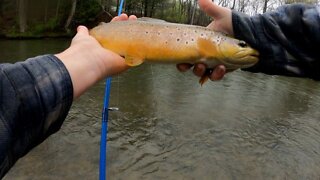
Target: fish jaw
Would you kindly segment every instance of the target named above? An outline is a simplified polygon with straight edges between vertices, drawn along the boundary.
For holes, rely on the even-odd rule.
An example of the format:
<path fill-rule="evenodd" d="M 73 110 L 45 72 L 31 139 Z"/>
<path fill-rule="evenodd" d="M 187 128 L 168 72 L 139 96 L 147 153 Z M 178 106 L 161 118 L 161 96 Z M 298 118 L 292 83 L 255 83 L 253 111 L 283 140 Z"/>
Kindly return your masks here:
<path fill-rule="evenodd" d="M 222 61 L 224 65 L 228 67 L 228 69 L 232 69 L 245 68 L 251 67 L 259 61 L 259 52 L 254 49 L 248 46 L 246 47 L 241 47 L 236 44 L 234 44 L 226 42 L 222 42 L 219 47 L 218 45 L 220 55 L 220 61 Z"/>

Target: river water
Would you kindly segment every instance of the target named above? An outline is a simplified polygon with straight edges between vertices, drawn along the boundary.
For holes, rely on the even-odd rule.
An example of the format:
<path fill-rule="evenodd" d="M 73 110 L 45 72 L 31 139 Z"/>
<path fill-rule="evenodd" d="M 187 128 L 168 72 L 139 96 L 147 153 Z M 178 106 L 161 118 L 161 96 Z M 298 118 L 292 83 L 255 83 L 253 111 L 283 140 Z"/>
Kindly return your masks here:
<path fill-rule="evenodd" d="M 312 80 L 250 73 L 237 70 L 229 74 L 220 82 L 210 82 L 201 87 L 197 82 L 197 78 L 190 73 L 179 73 L 174 65 L 144 64 L 113 78 L 110 106 L 118 107 L 119 111 L 110 113 L 109 123 L 107 165 L 107 178 L 119 180 L 162 179 L 160 180 L 200 179 L 320 179 L 320 83 Z M 62 129 L 17 162 L 4 179 L 98 179 L 101 114 L 105 83 L 101 81 L 74 103 Z M 0 62 L 13 62 L 40 54 L 57 53 L 68 46 L 69 41 L 63 39 L 47 40 L 0 41 Z"/>

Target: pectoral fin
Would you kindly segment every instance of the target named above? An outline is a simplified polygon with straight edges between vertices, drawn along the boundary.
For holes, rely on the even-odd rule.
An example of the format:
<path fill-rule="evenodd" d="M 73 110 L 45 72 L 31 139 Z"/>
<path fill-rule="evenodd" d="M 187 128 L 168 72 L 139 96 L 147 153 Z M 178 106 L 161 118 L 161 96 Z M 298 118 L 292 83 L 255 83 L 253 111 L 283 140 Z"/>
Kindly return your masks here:
<path fill-rule="evenodd" d="M 206 69 L 205 73 L 203 75 L 200 79 L 199 82 L 202 87 L 204 83 L 208 81 L 210 74 L 211 76 L 212 70 L 213 69 Z"/>
<path fill-rule="evenodd" d="M 137 66 L 143 63 L 144 62 L 142 58 L 132 56 L 128 55 L 126 56 L 125 57 L 125 61 L 127 65 L 132 66 Z"/>
<path fill-rule="evenodd" d="M 218 47 L 216 43 L 208 39 L 200 38 L 197 40 L 198 48 L 200 55 L 206 58 L 209 57 L 218 57 L 219 55 Z"/>
<path fill-rule="evenodd" d="M 199 82 L 202 87 L 204 83 L 208 81 L 209 78 L 206 74 L 202 76 L 199 81 Z"/>

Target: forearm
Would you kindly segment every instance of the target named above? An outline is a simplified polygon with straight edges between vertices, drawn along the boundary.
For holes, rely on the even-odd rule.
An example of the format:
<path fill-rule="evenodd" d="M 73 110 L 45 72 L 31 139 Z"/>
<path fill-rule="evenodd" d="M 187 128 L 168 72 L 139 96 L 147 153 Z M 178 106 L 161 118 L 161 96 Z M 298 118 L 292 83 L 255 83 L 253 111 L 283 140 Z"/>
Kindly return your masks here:
<path fill-rule="evenodd" d="M 125 71 L 128 67 L 124 65 L 124 60 L 119 56 L 115 54 L 103 49 L 101 53 L 94 53 L 89 51 L 88 53 L 78 53 L 81 52 L 85 52 L 86 50 L 77 49 L 75 48 L 69 48 L 63 52 L 55 55 L 55 56 L 59 58 L 65 66 L 69 73 L 72 81 L 74 92 L 74 98 L 78 98 L 81 95 L 92 86 L 99 81 L 107 77 L 118 73 L 118 71 Z M 104 60 L 98 60 L 102 58 Z M 99 56 L 101 57 L 94 57 Z"/>
<path fill-rule="evenodd" d="M 297 5 L 292 5 L 284 6 L 273 12 L 263 14 L 251 17 L 234 11 L 232 18 L 235 37 L 247 41 L 252 47 L 257 49 L 260 53 L 260 61 L 253 67 L 246 70 L 257 72 L 261 72 L 269 74 L 274 74 L 312 78 L 318 80 L 320 79 L 320 56 L 317 49 L 320 43 L 320 26 L 319 7 L 299 4 Z"/>
<path fill-rule="evenodd" d="M 0 179 L 18 159 L 24 155 L 31 149 L 40 143 L 50 135 L 59 130 L 68 112 L 73 100 L 73 89 L 71 79 L 64 65 L 59 59 L 52 55 L 34 57 L 26 61 L 14 64 L 4 64 L 0 65 L 0 128 Z"/>

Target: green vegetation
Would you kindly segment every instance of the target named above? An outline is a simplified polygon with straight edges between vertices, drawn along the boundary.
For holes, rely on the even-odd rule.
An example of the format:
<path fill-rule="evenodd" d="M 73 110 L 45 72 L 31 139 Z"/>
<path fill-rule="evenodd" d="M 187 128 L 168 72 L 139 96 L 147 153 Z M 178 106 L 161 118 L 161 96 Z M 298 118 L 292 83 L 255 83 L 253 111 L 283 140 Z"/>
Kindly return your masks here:
<path fill-rule="evenodd" d="M 110 21 L 112 17 L 116 16 L 120 0 L 0 0 L 0 36 L 15 38 L 31 38 L 48 37 L 71 36 L 78 25 L 85 25 L 90 28 L 102 21 Z M 124 11 L 128 14 L 134 14 L 139 17 L 143 16 L 163 19 L 171 22 L 193 24 L 206 26 L 212 19 L 199 10 L 197 4 L 197 0 L 125 0 Z M 251 14 L 260 13 L 273 9 L 282 4 L 301 2 L 314 4 L 320 2 L 317 0 L 243 0 L 239 1 L 233 0 L 215 0 L 215 3 L 239 11 Z"/>
<path fill-rule="evenodd" d="M 78 0 L 77 10 L 76 11 L 74 17 L 73 23 L 76 24 L 86 24 L 93 23 L 96 19 L 102 12 L 102 8 L 98 2 L 97 0 Z"/>

